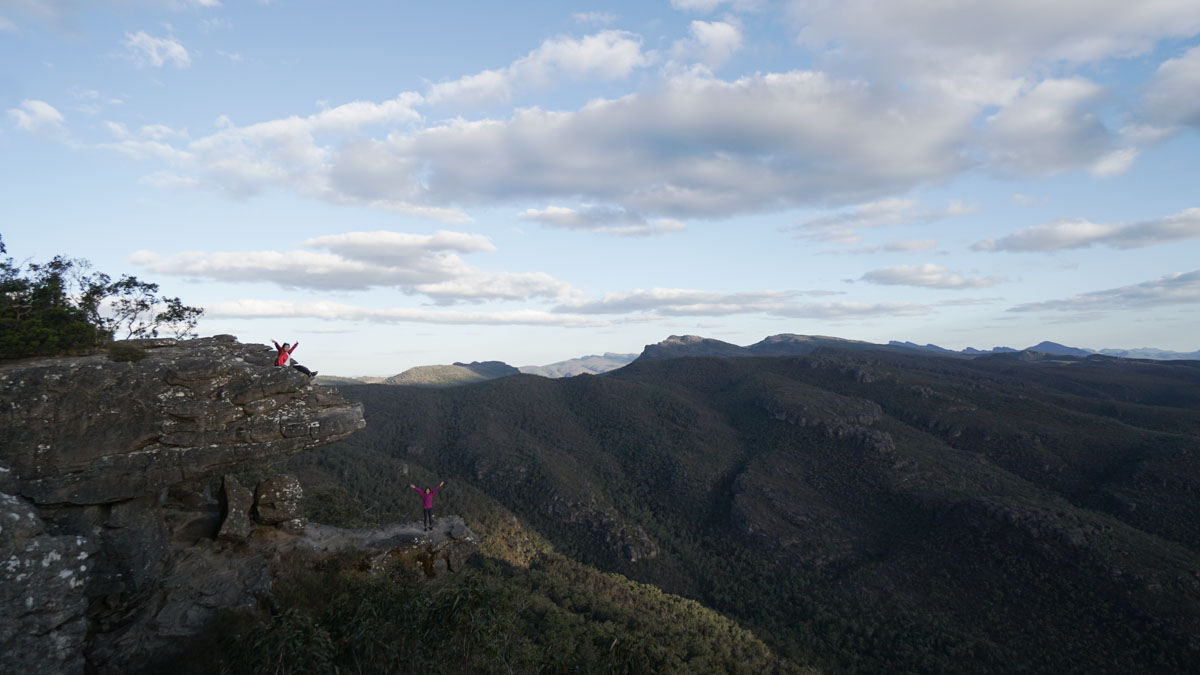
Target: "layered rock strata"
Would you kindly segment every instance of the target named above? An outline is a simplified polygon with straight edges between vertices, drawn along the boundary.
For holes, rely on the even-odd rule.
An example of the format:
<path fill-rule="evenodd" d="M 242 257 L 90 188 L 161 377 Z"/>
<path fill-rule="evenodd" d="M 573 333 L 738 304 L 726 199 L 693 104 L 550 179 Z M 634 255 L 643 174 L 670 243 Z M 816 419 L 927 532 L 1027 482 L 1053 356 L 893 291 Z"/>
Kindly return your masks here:
<path fill-rule="evenodd" d="M 6 671 L 79 673 L 86 667 L 98 673 L 131 671 L 172 638 L 200 630 L 217 606 L 251 606 L 271 585 L 264 556 L 241 543 L 252 535 L 250 522 L 228 522 L 223 542 L 216 539 L 222 523 L 222 504 L 210 496 L 206 480 L 248 462 L 287 455 L 338 441 L 364 426 L 361 405 L 348 404 L 333 388 L 311 386 L 309 378 L 295 369 L 274 367 L 270 348 L 239 343 L 232 335 L 179 342 L 168 340 L 133 341 L 146 355 L 141 360 L 116 362 L 104 355 L 16 361 L 0 365 L 0 568 L 0 647 Z M 247 488 L 225 488 L 245 503 Z"/>

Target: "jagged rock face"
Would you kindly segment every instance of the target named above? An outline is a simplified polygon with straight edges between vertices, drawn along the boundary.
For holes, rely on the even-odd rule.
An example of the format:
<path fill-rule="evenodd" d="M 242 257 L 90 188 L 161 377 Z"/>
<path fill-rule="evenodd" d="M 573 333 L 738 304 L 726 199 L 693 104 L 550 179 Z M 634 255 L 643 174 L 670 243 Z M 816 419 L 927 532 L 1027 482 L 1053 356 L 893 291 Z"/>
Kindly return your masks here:
<path fill-rule="evenodd" d="M 85 581 L 92 564 L 89 559 L 96 548 L 86 537 L 47 534 L 45 523 L 27 501 L 0 491 L 0 573 L 5 581 L 0 584 L 0 650 L 3 672 L 18 664 L 38 664 L 38 668 L 29 672 L 54 673 L 80 672 L 83 668 L 83 646 L 87 635 Z"/>
<path fill-rule="evenodd" d="M 39 504 L 103 504 L 136 498 L 170 485 L 207 476 L 241 462 L 297 452 L 336 441 L 364 426 L 360 407 L 349 405 L 332 390 L 307 386 L 309 378 L 293 368 L 274 368 L 269 348 L 241 344 L 228 335 L 150 349 L 148 358 L 135 362 L 112 362 L 104 355 L 48 360 L 0 369 L 0 460 L 6 461 L 20 480 L 22 494 Z"/>
<path fill-rule="evenodd" d="M 0 365 L 0 538 L 0 642 L 5 671 L 82 673 L 86 654 L 89 669 L 99 673 L 124 672 L 176 636 L 199 630 L 218 607 L 251 605 L 270 584 L 265 559 L 216 540 L 221 521 L 221 506 L 207 494 L 201 480 L 248 461 L 290 454 L 337 441 L 364 427 L 361 405 L 350 405 L 333 389 L 310 386 L 308 377 L 293 369 L 273 367 L 272 349 L 239 343 L 231 335 L 181 342 L 170 340 L 139 341 L 149 356 L 137 362 L 112 362 L 106 355 L 28 360 Z"/>

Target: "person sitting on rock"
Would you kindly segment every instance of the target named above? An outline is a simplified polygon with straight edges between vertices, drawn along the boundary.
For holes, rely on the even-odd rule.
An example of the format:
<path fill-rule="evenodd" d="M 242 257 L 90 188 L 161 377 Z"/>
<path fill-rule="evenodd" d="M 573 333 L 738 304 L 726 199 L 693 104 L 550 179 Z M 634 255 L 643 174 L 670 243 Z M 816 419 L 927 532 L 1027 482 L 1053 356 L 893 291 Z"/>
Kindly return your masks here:
<path fill-rule="evenodd" d="M 423 491 L 412 484 L 408 486 L 415 491 L 421 496 L 424 515 L 424 527 L 425 531 L 431 531 L 433 528 L 433 517 L 432 513 L 433 499 L 434 494 L 444 485 L 444 480 L 431 490 L 427 486 Z"/>
<path fill-rule="evenodd" d="M 290 358 L 291 353 L 299 346 L 298 342 L 294 345 L 285 342 L 281 347 L 276 341 L 271 340 L 278 352 L 275 361 L 275 366 L 284 366 L 290 363 L 292 367 L 310 377 L 315 377 L 318 373 L 315 371 L 311 371 L 307 368 L 297 363 Z"/>

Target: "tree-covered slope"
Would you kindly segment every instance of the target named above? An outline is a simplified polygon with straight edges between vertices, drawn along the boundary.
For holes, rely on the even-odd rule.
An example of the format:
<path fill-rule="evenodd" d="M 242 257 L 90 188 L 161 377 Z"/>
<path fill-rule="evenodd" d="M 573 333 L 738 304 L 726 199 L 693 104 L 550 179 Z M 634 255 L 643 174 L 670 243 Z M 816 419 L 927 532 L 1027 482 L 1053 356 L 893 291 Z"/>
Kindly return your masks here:
<path fill-rule="evenodd" d="M 562 556 L 688 597 L 735 619 L 793 662 L 835 670 L 1004 671 L 1019 669 L 1111 672 L 1150 668 L 1182 671 L 1200 665 L 1200 544 L 1198 364 L 1104 359 L 947 358 L 897 352 L 819 350 L 808 356 L 771 358 L 690 358 L 641 361 L 607 375 L 554 380 L 520 375 L 453 389 L 432 390 L 378 386 L 344 387 L 345 396 L 364 401 L 369 427 L 347 442 L 291 461 L 365 509 L 418 511 L 402 484 L 448 479 L 438 509 L 462 514 L 487 537 L 544 542 Z M 498 545 L 495 556 L 519 555 Z"/>

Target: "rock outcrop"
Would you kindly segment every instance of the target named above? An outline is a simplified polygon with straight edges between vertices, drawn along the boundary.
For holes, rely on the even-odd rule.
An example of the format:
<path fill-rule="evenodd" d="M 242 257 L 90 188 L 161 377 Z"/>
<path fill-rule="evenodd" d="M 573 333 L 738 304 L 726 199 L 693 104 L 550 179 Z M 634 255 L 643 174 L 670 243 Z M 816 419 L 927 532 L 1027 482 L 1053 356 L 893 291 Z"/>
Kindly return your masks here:
<path fill-rule="evenodd" d="M 309 378 L 293 368 L 274 368 L 271 349 L 240 343 L 230 335 L 181 342 L 170 340 L 135 341 L 148 355 L 139 361 L 115 362 L 105 355 L 17 361 L 0 365 L 0 637 L 5 672 L 78 673 L 87 668 L 99 673 L 128 671 L 176 637 L 199 631 L 219 606 L 252 606 L 271 587 L 266 554 L 243 541 L 253 538 L 254 524 L 223 514 L 221 503 L 211 497 L 208 480 L 247 462 L 288 455 L 337 441 L 364 427 L 361 405 L 348 404 L 334 389 L 311 386 Z M 247 512 L 247 489 L 230 480 L 225 483 L 226 511 Z M 303 525 L 296 513 L 280 522 Z M 270 507 L 287 501 L 286 487 Z"/>
<path fill-rule="evenodd" d="M 312 523 L 305 529 L 305 536 L 293 539 L 278 549 L 286 553 L 297 553 L 318 561 L 338 553 L 353 551 L 363 555 L 360 567 L 375 573 L 380 573 L 401 570 L 420 580 L 437 578 L 449 572 L 462 571 L 468 558 L 478 549 L 478 538 L 457 516 L 435 517 L 433 530 L 427 532 L 416 522 L 361 529 L 346 529 Z"/>

